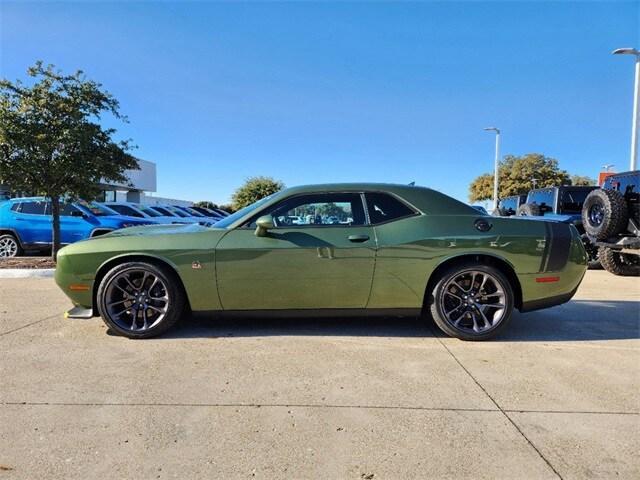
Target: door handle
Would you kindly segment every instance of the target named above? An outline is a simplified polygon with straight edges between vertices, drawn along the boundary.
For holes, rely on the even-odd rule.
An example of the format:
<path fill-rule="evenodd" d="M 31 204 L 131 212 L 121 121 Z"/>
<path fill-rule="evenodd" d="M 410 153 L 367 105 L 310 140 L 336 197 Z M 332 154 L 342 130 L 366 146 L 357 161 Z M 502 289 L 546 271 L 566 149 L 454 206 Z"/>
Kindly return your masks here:
<path fill-rule="evenodd" d="M 351 235 L 347 237 L 349 241 L 357 243 L 364 242 L 370 239 L 368 235 Z"/>

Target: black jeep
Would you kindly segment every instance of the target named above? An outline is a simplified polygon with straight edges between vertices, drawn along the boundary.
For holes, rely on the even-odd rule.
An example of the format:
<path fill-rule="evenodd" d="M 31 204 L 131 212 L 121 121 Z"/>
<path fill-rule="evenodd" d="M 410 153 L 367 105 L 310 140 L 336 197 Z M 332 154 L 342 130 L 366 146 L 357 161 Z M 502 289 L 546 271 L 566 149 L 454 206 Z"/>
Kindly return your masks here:
<path fill-rule="evenodd" d="M 640 276 L 640 170 L 636 170 L 607 176 L 601 188 L 593 191 L 587 196 L 582 211 L 582 218 L 585 231 L 594 244 L 599 248 L 599 256 L 602 266 L 608 271 L 617 275 Z"/>
<path fill-rule="evenodd" d="M 499 216 L 511 216 L 516 215 L 517 211 L 521 204 L 526 202 L 527 194 L 522 194 L 520 195 L 514 195 L 505 197 L 499 200 L 498 206 L 497 210 L 493 212 L 494 215 Z"/>
<path fill-rule="evenodd" d="M 585 232 L 582 219 L 582 212 L 583 204 L 590 193 L 596 190 L 596 186 L 560 186 L 558 187 L 549 187 L 531 190 L 527 196 L 526 202 L 518 207 L 516 215 L 573 224 L 581 235 L 582 240 L 589 257 L 589 269 L 601 268 L 599 257 L 599 250 Z"/>

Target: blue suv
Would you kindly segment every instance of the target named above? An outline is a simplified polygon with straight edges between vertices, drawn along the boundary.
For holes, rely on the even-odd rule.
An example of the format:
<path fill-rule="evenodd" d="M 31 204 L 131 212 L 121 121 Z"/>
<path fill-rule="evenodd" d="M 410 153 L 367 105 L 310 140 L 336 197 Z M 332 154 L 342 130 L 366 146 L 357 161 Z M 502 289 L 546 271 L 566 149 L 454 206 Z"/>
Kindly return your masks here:
<path fill-rule="evenodd" d="M 42 197 L 31 197 L 29 198 L 16 198 L 0 202 L 0 258 L 13 257 L 19 255 L 25 250 L 45 250 L 51 247 L 52 239 L 52 226 L 51 203 Z M 97 204 L 79 201 L 72 203 L 61 203 L 60 220 L 61 244 L 67 244 L 104 234 L 122 228 L 157 223 L 152 221 L 119 215 L 117 212 Z"/>

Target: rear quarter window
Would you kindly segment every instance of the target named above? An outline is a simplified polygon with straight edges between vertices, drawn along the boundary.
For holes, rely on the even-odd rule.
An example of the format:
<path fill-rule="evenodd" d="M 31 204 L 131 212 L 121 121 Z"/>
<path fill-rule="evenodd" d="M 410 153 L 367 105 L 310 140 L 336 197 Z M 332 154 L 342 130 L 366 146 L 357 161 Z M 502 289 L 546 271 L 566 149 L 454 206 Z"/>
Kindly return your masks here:
<path fill-rule="evenodd" d="M 365 197 L 370 220 L 371 224 L 375 225 L 418 214 L 417 212 L 400 200 L 389 194 L 376 192 L 365 193 Z"/>

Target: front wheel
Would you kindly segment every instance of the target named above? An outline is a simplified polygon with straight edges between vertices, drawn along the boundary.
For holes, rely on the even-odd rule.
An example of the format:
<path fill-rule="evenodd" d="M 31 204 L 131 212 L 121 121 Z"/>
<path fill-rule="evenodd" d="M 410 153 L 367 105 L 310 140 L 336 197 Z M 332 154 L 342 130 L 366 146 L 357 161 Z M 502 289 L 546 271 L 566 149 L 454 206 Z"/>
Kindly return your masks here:
<path fill-rule="evenodd" d="M 116 266 L 105 275 L 98 288 L 97 297 L 98 310 L 106 325 L 117 334 L 130 338 L 149 338 L 162 334 L 177 323 L 185 310 L 186 300 L 184 292 L 176 275 L 167 269 L 146 262 L 128 262 Z"/>
<path fill-rule="evenodd" d="M 440 276 L 430 296 L 430 312 L 435 322 L 442 331 L 448 335 L 459 339 L 472 341 L 485 340 L 495 337 L 508 326 L 514 306 L 514 296 L 513 289 L 505 275 L 500 270 L 488 265 L 468 263 L 450 268 Z"/>
<path fill-rule="evenodd" d="M 11 234 L 4 234 L 0 236 L 0 258 L 8 258 L 15 257 L 21 255 L 22 251 L 19 243 L 17 239 Z"/>

